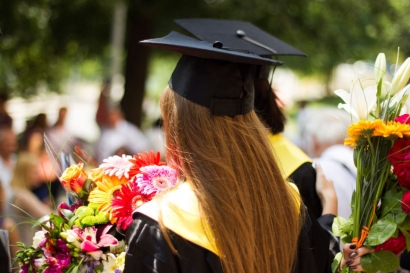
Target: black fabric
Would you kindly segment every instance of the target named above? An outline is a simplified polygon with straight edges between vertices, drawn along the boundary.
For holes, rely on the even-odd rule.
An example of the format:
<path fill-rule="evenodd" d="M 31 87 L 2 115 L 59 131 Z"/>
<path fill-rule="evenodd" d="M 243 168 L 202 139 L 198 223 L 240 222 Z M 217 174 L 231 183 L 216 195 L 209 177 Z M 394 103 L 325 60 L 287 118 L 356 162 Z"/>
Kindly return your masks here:
<path fill-rule="evenodd" d="M 10 264 L 9 250 L 7 249 L 9 246 L 8 244 L 6 245 L 3 244 L 1 240 L 0 241 L 0 264 L 1 272 L 11 272 Z"/>
<path fill-rule="evenodd" d="M 206 59 L 223 60 L 238 63 L 244 63 L 256 65 L 282 65 L 282 62 L 266 58 L 261 57 L 255 54 L 251 54 L 243 51 L 228 50 L 223 48 L 214 47 L 213 43 L 209 43 L 205 41 L 201 41 L 181 34 L 177 32 L 173 31 L 165 37 L 140 41 L 140 43 L 144 45 L 163 49 L 181 53 L 181 54 Z"/>
<path fill-rule="evenodd" d="M 141 214 L 135 214 L 134 220 L 131 226 L 127 229 L 126 240 L 129 246 L 127 252 L 124 273 L 132 273 L 136 272 L 141 273 L 194 273 L 208 273 L 213 272 L 218 273 L 222 273 L 221 265 L 218 256 L 211 252 L 182 238 L 171 231 L 169 233 L 171 239 L 174 247 L 178 251 L 178 255 L 174 255 L 167 243 L 161 231 L 157 222 L 146 216 Z"/>
<path fill-rule="evenodd" d="M 409 252 L 406 250 L 401 254 L 400 259 L 400 267 L 407 270 L 410 270 L 410 252 Z"/>
<path fill-rule="evenodd" d="M 312 163 L 307 162 L 302 164 L 299 168 L 292 173 L 289 177 L 296 185 L 298 188 L 301 196 L 304 203 L 315 218 L 319 218 L 322 213 L 322 206 L 319 198 L 316 192 L 316 186 L 315 188 L 316 180 L 316 170 L 312 167 Z"/>
<path fill-rule="evenodd" d="M 180 59 L 175 69 L 172 74 L 169 85 L 171 89 L 183 97 L 200 105 L 210 108 L 211 115 L 218 116 L 226 116 L 233 117 L 238 114 L 241 115 L 246 114 L 253 110 L 254 104 L 254 89 L 252 77 L 253 71 L 251 65 L 234 63 L 227 61 L 205 59 L 184 55 Z"/>
<path fill-rule="evenodd" d="M 282 55 L 306 56 L 306 54 L 280 40 L 250 23 L 248 22 L 228 20 L 208 19 L 179 19 L 175 20 L 176 23 L 199 39 L 212 43 L 218 41 L 222 43 L 225 48 L 244 50 L 261 56 Z"/>
<path fill-rule="evenodd" d="M 223 273 L 219 257 L 213 253 L 182 238 L 171 231 L 169 232 L 173 245 L 178 250 L 178 255 L 173 254 L 162 233 L 157 222 L 142 214 L 136 213 L 132 224 L 127 230 L 126 240 L 129 246 L 126 256 L 124 273 L 195 273 Z M 299 238 L 299 244 L 296 262 L 292 273 L 329 273 L 331 264 L 333 257 L 328 250 L 329 241 L 326 231 L 322 229 L 316 219 L 306 214 L 304 227 Z"/>

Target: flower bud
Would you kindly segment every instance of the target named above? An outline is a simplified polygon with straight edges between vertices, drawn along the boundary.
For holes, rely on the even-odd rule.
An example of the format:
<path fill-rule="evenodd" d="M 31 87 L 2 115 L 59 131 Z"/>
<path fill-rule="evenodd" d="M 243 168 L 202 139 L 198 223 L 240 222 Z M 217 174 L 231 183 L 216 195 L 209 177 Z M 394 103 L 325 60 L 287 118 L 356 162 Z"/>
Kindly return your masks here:
<path fill-rule="evenodd" d="M 374 68 L 374 72 L 376 83 L 377 85 L 382 80 L 385 74 L 386 70 L 386 58 L 384 53 L 379 53 L 376 59 Z"/>
<path fill-rule="evenodd" d="M 407 58 L 405 62 L 401 65 L 399 69 L 395 74 L 392 81 L 392 95 L 393 95 L 398 92 L 405 86 L 408 81 L 410 77 L 410 57 L 408 58 Z"/>

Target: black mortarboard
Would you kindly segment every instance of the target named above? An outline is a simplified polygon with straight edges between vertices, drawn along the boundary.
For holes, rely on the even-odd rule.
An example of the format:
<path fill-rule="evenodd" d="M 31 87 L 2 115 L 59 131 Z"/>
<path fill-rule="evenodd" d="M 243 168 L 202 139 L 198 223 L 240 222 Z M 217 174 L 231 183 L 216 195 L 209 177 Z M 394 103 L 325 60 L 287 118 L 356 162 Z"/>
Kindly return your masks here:
<path fill-rule="evenodd" d="M 169 82 L 171 89 L 188 100 L 198 104 L 209 108 L 212 115 L 233 117 L 236 115 L 243 115 L 253 110 L 254 96 L 254 90 L 252 76 L 254 65 L 280 65 L 283 63 L 268 58 L 264 58 L 257 55 L 225 48 L 218 43 L 209 43 L 205 41 L 200 41 L 186 36 L 176 32 L 171 32 L 170 34 L 162 38 L 146 40 L 139 42 L 145 45 L 178 52 L 183 54 L 174 71 Z"/>
<path fill-rule="evenodd" d="M 234 50 L 245 50 L 251 53 L 261 56 L 307 56 L 306 54 L 280 40 L 268 33 L 248 22 L 227 20 L 209 19 L 178 19 L 174 21 L 183 28 L 199 39 L 212 43 L 218 41 L 222 43 L 224 47 Z"/>

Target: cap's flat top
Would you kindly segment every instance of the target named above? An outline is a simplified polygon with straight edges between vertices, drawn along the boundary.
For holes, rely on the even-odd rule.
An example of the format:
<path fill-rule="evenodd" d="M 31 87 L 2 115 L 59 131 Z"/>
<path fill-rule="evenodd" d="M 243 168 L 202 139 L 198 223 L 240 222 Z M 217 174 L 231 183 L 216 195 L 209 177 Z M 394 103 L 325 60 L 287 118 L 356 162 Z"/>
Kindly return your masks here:
<path fill-rule="evenodd" d="M 228 49 L 220 48 L 213 47 L 213 43 L 209 43 L 205 41 L 200 41 L 173 31 L 163 38 L 159 38 L 140 41 L 144 45 L 160 48 L 181 53 L 187 55 L 207 59 L 224 60 L 236 63 L 240 63 L 260 65 L 282 65 L 282 62 L 258 56 L 257 54 L 252 54 L 244 52 Z"/>
<path fill-rule="evenodd" d="M 228 20 L 208 19 L 178 19 L 174 21 L 180 26 L 198 38 L 211 43 L 218 41 L 222 42 L 224 47 L 235 49 L 246 50 L 260 56 L 284 55 L 297 56 L 307 56 L 306 54 L 280 40 L 268 33 L 248 22 Z M 276 53 L 254 44 L 241 38 L 237 34 L 238 29 L 244 32 L 246 36 L 274 50 Z"/>

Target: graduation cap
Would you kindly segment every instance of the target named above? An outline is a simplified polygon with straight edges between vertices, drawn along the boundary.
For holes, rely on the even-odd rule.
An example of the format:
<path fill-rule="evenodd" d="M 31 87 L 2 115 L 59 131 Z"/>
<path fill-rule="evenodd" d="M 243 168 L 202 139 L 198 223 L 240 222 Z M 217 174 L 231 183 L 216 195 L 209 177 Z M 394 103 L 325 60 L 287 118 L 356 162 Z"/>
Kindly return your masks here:
<path fill-rule="evenodd" d="M 224 47 L 234 49 L 245 50 L 260 56 L 307 56 L 306 54 L 280 40 L 268 33 L 248 22 L 228 20 L 208 19 L 178 19 L 174 22 L 199 39 L 212 43 L 218 41 L 222 43 Z"/>
<path fill-rule="evenodd" d="M 172 74 L 169 85 L 172 90 L 187 99 L 193 102 L 206 107 L 210 109 L 211 115 L 232 117 L 245 114 L 253 110 L 254 96 L 253 78 L 252 78 L 254 66 L 273 65 L 275 66 L 283 64 L 281 62 L 267 58 L 261 57 L 243 50 L 236 50 L 231 48 L 227 48 L 219 42 L 211 43 L 194 39 L 173 31 L 163 38 L 151 39 L 139 42 L 145 45 L 177 52 L 183 54 Z"/>

